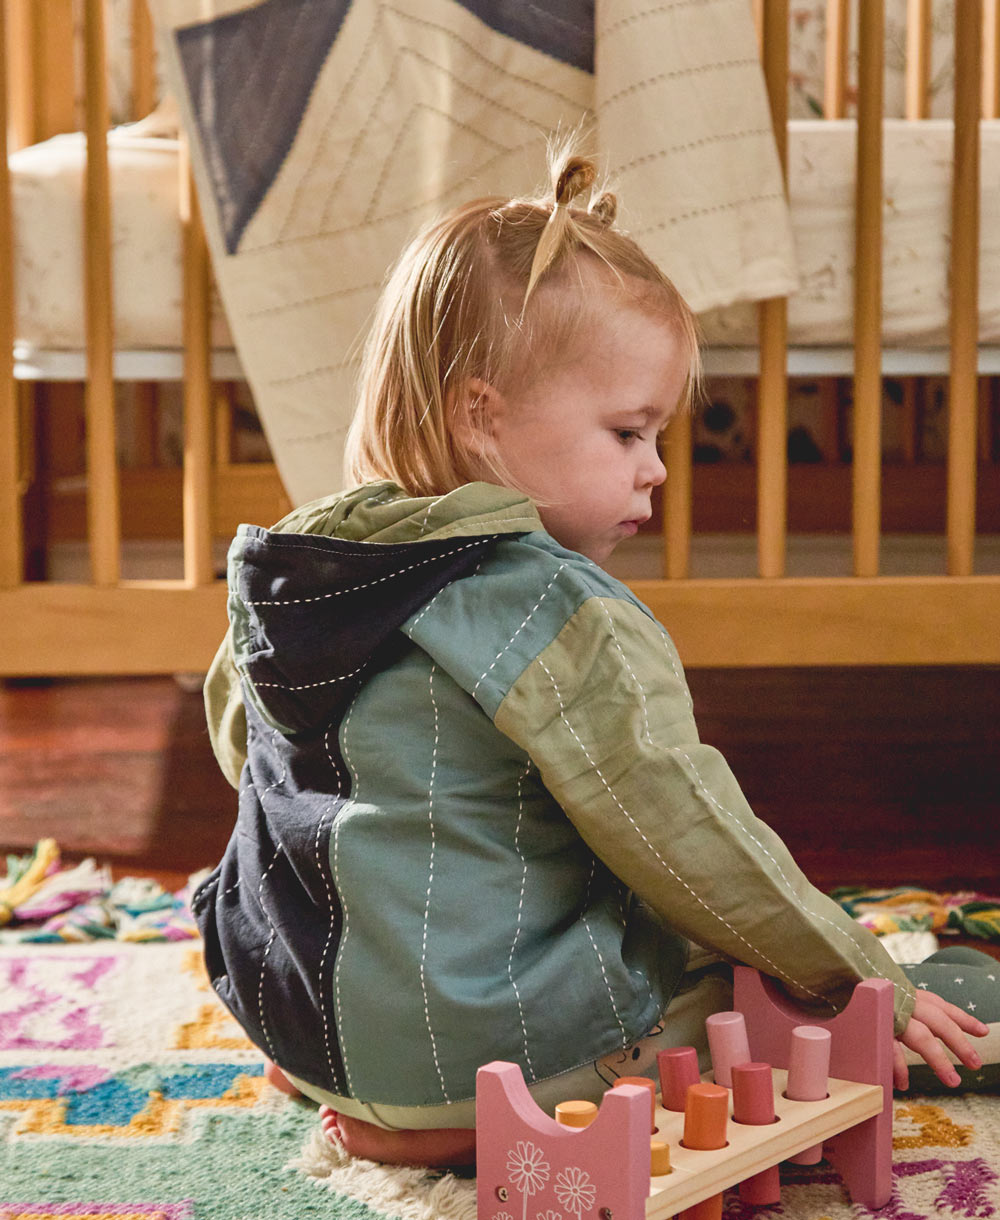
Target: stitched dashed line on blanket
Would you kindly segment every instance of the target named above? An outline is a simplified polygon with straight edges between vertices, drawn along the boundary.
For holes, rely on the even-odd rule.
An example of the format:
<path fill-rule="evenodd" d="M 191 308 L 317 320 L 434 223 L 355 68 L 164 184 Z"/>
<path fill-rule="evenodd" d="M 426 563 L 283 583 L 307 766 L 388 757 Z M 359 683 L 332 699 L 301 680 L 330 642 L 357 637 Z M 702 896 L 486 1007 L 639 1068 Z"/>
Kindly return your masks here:
<path fill-rule="evenodd" d="M 615 168 L 615 172 L 619 174 L 644 166 L 669 155 L 692 150 L 705 146 L 753 137 L 762 137 L 771 138 L 772 130 L 768 126 L 732 132 L 721 133 L 696 140 L 673 145 L 637 157 Z"/>
<path fill-rule="evenodd" d="M 782 191 L 763 194 L 678 214 L 656 223 L 634 231 L 634 236 L 638 237 L 643 234 L 661 230 L 681 222 L 720 212 L 737 209 L 756 203 L 772 201 L 786 201 Z"/>
<path fill-rule="evenodd" d="M 666 72 L 635 82 L 602 100 L 598 105 L 598 112 L 622 99 L 667 81 L 686 78 L 712 72 L 752 67 L 759 68 L 759 58 L 753 56 L 728 61 L 724 61 Z"/>
<path fill-rule="evenodd" d="M 733 0 L 670 0 L 670 2 L 658 4 L 615 21 L 596 31 L 596 39 L 604 39 L 624 28 L 635 24 L 648 18 L 670 13 L 676 10 L 687 8 L 705 8 L 712 4 L 719 3 L 733 4 Z"/>
<path fill-rule="evenodd" d="M 498 112 L 506 115 L 518 126 L 527 127 L 529 122 L 522 113 L 502 103 L 497 97 L 488 95 L 475 88 L 442 63 L 431 58 L 413 47 L 403 47 L 398 49 L 383 86 L 369 110 L 368 118 L 358 135 L 355 145 L 360 144 L 376 117 L 384 97 L 397 88 L 400 70 L 399 61 L 406 57 L 416 60 L 426 68 L 450 81 L 454 93 L 465 93 L 491 112 Z M 483 132 L 458 118 L 454 111 L 450 116 L 451 127 L 466 131 L 480 141 L 484 140 Z M 321 223 L 324 228 L 328 225 L 331 207 L 339 192 L 339 178 L 329 192 L 321 217 Z M 355 151 L 353 147 L 347 165 L 351 164 Z"/>
<path fill-rule="evenodd" d="M 248 311 L 246 317 L 251 320 L 270 317 L 290 311 L 291 309 L 309 307 L 322 303 L 364 293 L 378 293 L 383 286 L 379 281 L 320 294 L 255 310 Z"/>
<path fill-rule="evenodd" d="M 370 71 L 369 55 L 376 37 L 383 32 L 386 15 L 390 14 L 401 22 L 421 26 L 431 31 L 434 36 L 442 35 L 460 47 L 466 62 L 476 61 L 493 69 L 503 77 L 566 104 L 575 104 L 572 99 L 543 83 L 504 69 L 494 61 L 483 55 L 476 48 L 453 31 L 389 6 L 380 6 L 375 20 L 358 55 L 354 70 L 329 108 L 330 117 L 323 125 L 324 133 L 332 129 L 343 111 L 343 99 L 353 91 L 356 79 L 363 73 Z M 287 215 L 279 227 L 278 245 L 285 243 L 303 191 L 317 166 L 328 156 L 327 141 L 321 137 L 316 140 L 313 154 L 293 192 Z M 356 157 L 360 135 L 367 132 L 367 123 L 351 150 L 333 189 L 338 190 L 345 174 L 351 167 Z M 270 247 L 253 247 L 251 253 Z M 466 190 L 466 184 L 462 183 L 455 186 Z M 409 211 L 425 206 L 421 204 Z"/>
<path fill-rule="evenodd" d="M 387 177 L 395 168 L 400 157 L 399 149 L 407 137 L 420 112 L 440 115 L 451 125 L 475 134 L 478 142 L 485 144 L 500 152 L 504 151 L 503 147 L 465 123 L 455 123 L 454 116 L 442 108 L 423 103 L 417 108 L 413 109 L 397 132 L 391 148 L 384 158 L 378 181 L 372 192 L 371 198 L 363 218 L 366 225 L 374 219 L 376 209 L 382 201 L 382 190 Z"/>
<path fill-rule="evenodd" d="M 298 384 L 311 379 L 347 368 L 352 367 L 357 364 L 357 359 L 347 359 L 339 362 L 315 367 L 297 374 L 268 380 L 266 384 L 270 387 L 277 387 Z"/>
<path fill-rule="evenodd" d="M 331 599 L 343 595 L 363 590 L 386 582 L 422 566 L 449 558 L 464 551 L 480 545 L 487 539 L 485 535 L 465 545 L 407 566 L 387 575 L 366 583 L 346 589 L 333 591 L 312 597 L 302 598 L 249 601 L 245 604 L 252 606 L 280 606 L 312 603 Z M 304 546 L 296 549 L 306 549 Z M 323 548 L 311 548 L 319 550 Z M 333 681 L 341 679 L 329 679 Z"/>

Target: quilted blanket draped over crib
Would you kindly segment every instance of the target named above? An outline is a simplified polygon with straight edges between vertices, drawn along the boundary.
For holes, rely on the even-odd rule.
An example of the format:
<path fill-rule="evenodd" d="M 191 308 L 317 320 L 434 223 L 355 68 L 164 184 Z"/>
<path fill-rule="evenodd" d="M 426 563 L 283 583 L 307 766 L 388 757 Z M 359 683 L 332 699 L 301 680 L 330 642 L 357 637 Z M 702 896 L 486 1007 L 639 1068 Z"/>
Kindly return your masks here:
<path fill-rule="evenodd" d="M 388 266 L 419 224 L 466 197 L 531 192 L 545 179 L 545 137 L 582 126 L 622 195 L 624 224 L 669 274 L 696 310 L 786 294 L 797 286 L 791 230 L 749 4 L 745 0 L 675 1 L 653 6 L 630 0 L 554 0 L 530 5 L 500 0 L 151 0 L 170 83 L 180 102 L 217 280 L 232 332 L 284 483 L 295 503 L 329 493 L 340 487 L 343 440 L 352 410 L 354 370 L 363 332 Z"/>

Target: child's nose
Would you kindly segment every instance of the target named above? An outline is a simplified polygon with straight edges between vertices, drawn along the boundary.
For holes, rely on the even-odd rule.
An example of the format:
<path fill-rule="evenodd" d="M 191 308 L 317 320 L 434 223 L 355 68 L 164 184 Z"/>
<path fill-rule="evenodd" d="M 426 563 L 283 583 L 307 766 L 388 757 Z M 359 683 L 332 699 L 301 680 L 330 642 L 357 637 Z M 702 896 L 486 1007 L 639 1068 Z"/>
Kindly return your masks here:
<path fill-rule="evenodd" d="M 643 471 L 644 482 L 651 487 L 656 487 L 664 483 L 666 476 L 666 468 L 658 450 L 654 450 Z"/>

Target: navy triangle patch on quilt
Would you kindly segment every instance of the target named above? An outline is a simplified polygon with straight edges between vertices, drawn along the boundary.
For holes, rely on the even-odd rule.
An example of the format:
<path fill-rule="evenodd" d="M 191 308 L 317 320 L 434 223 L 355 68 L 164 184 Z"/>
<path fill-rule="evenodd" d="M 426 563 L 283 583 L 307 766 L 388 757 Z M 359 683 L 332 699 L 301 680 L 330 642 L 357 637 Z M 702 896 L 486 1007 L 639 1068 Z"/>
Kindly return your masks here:
<path fill-rule="evenodd" d="M 355 371 L 361 340 L 386 272 L 419 225 L 469 197 L 531 193 L 546 182 L 546 142 L 551 133 L 581 130 L 620 191 L 624 224 L 677 284 L 696 310 L 788 292 L 796 286 L 791 230 L 749 5 L 743 0 L 647 5 L 638 0 L 461 0 L 150 0 L 169 86 L 176 93 L 191 154 L 216 280 L 241 361 L 286 488 L 296 504 L 339 490 L 344 436 L 352 413 Z"/>

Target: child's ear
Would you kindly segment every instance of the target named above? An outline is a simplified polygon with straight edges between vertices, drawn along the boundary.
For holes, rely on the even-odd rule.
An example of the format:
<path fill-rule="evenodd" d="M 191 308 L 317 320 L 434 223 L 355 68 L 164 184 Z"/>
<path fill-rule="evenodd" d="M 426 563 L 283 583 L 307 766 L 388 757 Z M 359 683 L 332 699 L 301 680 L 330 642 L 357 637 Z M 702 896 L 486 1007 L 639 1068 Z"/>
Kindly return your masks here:
<path fill-rule="evenodd" d="M 446 406 L 453 435 L 461 448 L 468 453 L 482 453 L 484 446 L 495 436 L 495 424 L 505 405 L 503 397 L 493 385 L 478 377 L 470 377 L 448 391 L 446 398 Z"/>

